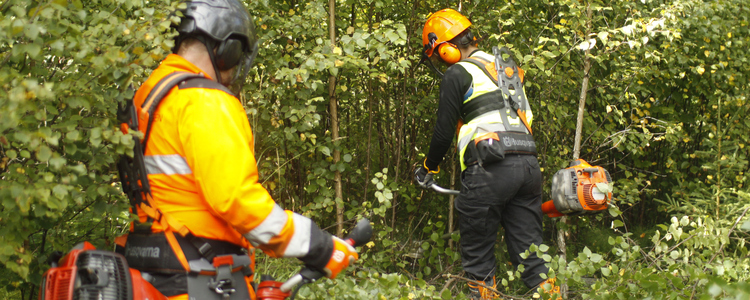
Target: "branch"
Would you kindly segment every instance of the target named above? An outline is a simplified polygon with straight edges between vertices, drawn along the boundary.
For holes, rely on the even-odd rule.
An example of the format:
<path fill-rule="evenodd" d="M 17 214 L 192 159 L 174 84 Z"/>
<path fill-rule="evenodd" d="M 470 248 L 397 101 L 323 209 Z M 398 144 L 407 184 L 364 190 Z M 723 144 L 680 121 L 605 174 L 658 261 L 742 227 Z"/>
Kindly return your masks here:
<path fill-rule="evenodd" d="M 750 206 L 748 206 L 737 219 L 734 223 L 732 227 L 730 229 L 727 235 L 727 237 L 731 236 L 732 233 L 740 221 L 746 214 L 750 208 Z M 704 274 L 708 269 L 709 267 L 717 256 L 721 253 L 722 253 L 723 249 L 726 244 L 727 243 L 723 243 L 720 247 L 720 248 L 712 257 L 709 261 L 704 268 Z M 693 286 L 691 295 L 690 299 L 694 299 L 696 289 L 699 282 L 700 281 L 696 281 L 696 282 Z"/>
<path fill-rule="evenodd" d="M 452 279 L 456 279 L 460 280 L 477 284 L 499 295 L 504 299 L 510 299 L 523 300 L 526 298 L 519 298 L 507 295 L 500 292 L 494 288 L 483 284 L 483 282 L 474 280 L 459 276 L 450 274 L 446 274 L 442 276 L 449 279 L 449 281 Z"/>

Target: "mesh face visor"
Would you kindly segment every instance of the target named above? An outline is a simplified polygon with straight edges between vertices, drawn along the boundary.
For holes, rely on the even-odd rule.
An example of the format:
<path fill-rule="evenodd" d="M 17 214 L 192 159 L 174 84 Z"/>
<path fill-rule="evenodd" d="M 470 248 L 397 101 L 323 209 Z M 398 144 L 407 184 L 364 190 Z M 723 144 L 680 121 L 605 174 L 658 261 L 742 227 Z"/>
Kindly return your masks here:
<path fill-rule="evenodd" d="M 258 52 L 258 42 L 256 41 L 252 46 L 251 51 L 244 52 L 238 63 L 235 68 L 228 86 L 232 92 L 239 96 L 243 86 L 246 82 L 249 71 L 252 67 L 253 62 Z"/>

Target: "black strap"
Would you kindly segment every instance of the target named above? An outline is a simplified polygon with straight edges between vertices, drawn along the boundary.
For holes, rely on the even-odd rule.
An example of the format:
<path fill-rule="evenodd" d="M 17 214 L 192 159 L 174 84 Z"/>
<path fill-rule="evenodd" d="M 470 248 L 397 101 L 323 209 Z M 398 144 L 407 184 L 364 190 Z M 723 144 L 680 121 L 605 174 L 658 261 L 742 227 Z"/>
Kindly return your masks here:
<path fill-rule="evenodd" d="M 149 121 L 148 119 L 147 128 L 144 137 L 142 150 L 145 155 L 148 140 L 150 136 L 152 126 L 155 119 L 154 114 L 159 105 L 165 96 L 171 91 L 173 87 L 184 81 L 195 78 L 205 78 L 202 74 L 198 74 L 183 72 L 175 72 L 166 76 L 158 82 L 151 90 L 149 94 L 144 101 L 141 107 L 144 108 L 148 107 Z"/>
<path fill-rule="evenodd" d="M 202 74 L 198 74 L 183 72 L 176 72 L 166 76 L 155 85 L 143 103 L 141 108 L 144 108 L 152 102 L 148 108 L 149 119 L 143 142 L 143 153 L 145 153 L 146 147 L 150 134 L 154 119 L 154 115 L 159 105 L 165 96 L 177 85 L 179 89 L 200 88 L 221 90 L 234 97 L 237 98 L 232 91 L 223 85 L 213 80 L 207 78 Z"/>
<path fill-rule="evenodd" d="M 177 234 L 175 236 L 178 243 L 183 250 L 184 255 L 188 261 L 197 259 L 201 257 L 205 258 L 209 261 L 213 261 L 213 258 L 217 256 L 232 254 L 242 255 L 246 253 L 242 247 L 229 242 L 224 241 L 198 237 L 191 233 L 183 237 Z M 191 244 L 194 247 L 190 247 Z"/>
<path fill-rule="evenodd" d="M 502 100 L 502 93 L 499 89 L 494 91 L 489 92 L 472 99 L 464 104 L 461 109 L 462 118 L 465 123 L 468 123 L 475 118 L 485 113 L 492 111 L 500 110 L 506 107 L 505 103 Z"/>
<path fill-rule="evenodd" d="M 231 90 L 225 86 L 213 80 L 203 77 L 201 78 L 197 78 L 185 81 L 177 87 L 181 90 L 184 89 L 195 88 L 214 89 L 223 91 L 228 94 L 234 96 L 232 97 L 238 98 Z"/>

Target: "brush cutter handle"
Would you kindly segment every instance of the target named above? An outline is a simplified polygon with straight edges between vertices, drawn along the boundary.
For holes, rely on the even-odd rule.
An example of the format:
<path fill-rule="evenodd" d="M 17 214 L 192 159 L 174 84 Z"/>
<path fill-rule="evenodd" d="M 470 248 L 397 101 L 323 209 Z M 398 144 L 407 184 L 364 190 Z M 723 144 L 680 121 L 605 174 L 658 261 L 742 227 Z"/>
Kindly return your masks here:
<path fill-rule="evenodd" d="M 372 235 L 372 227 L 369 220 L 364 218 L 359 221 L 355 227 L 344 240 L 345 242 L 354 247 L 361 246 L 367 243 L 370 239 Z M 281 292 L 289 292 L 296 286 L 301 283 L 310 283 L 325 276 L 325 274 L 317 270 L 305 267 L 298 273 L 285 282 L 280 287 Z"/>
<path fill-rule="evenodd" d="M 437 192 L 439 193 L 451 195 L 459 195 L 461 191 L 457 190 L 448 189 L 438 186 L 437 184 L 433 184 L 429 187 L 431 188 Z"/>

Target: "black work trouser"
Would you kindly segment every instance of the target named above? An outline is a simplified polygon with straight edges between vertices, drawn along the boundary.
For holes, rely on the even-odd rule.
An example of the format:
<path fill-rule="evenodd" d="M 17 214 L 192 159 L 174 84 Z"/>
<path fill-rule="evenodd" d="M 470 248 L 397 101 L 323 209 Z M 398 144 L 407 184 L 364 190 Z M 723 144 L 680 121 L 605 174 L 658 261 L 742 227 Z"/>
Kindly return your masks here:
<path fill-rule="evenodd" d="M 526 287 L 534 287 L 544 280 L 538 274 L 547 273 L 548 269 L 543 260 L 533 253 L 524 260 L 519 255 L 529 249 L 531 244 L 541 245 L 542 241 L 542 216 L 541 207 L 542 181 L 540 168 L 537 158 L 532 155 L 511 155 L 506 156 L 503 160 L 481 167 L 475 163 L 462 172 L 462 185 L 461 192 L 454 205 L 459 214 L 460 243 L 463 269 L 476 279 L 483 280 L 494 275 L 496 264 L 494 252 L 499 226 L 502 225 L 505 231 L 505 239 L 511 263 L 515 266 L 522 264 L 526 267 L 521 277 Z"/>

